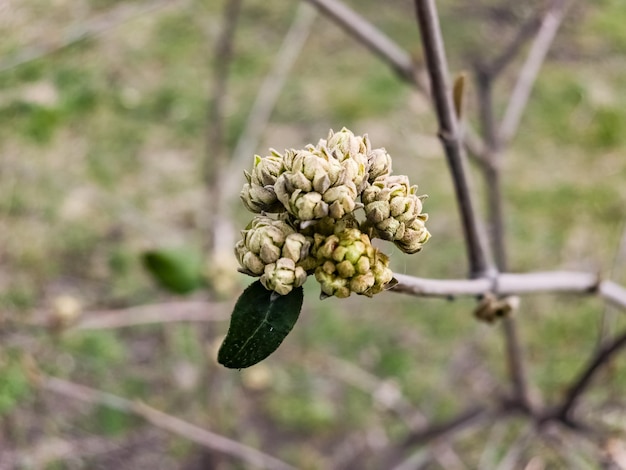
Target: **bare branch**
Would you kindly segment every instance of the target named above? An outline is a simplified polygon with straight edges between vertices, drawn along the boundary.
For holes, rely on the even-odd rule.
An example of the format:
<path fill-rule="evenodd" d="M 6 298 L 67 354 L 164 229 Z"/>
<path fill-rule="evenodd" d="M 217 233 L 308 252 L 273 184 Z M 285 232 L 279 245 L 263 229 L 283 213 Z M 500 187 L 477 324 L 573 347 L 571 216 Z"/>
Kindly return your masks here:
<path fill-rule="evenodd" d="M 478 296 L 489 292 L 499 295 L 515 295 L 545 292 L 559 292 L 582 293 L 591 292 L 599 285 L 597 276 L 589 273 L 581 272 L 553 271 L 555 272 L 541 272 L 520 274 L 502 273 L 496 276 L 493 280 L 485 278 L 473 279 L 444 280 L 420 278 L 401 274 L 393 275 L 400 283 L 391 290 L 419 296 L 444 297 L 448 298 L 458 296 Z"/>
<path fill-rule="evenodd" d="M 506 46 L 500 54 L 487 65 L 487 71 L 492 78 L 495 78 L 502 73 L 505 68 L 514 60 L 526 43 L 535 34 L 541 23 L 541 19 L 539 14 L 532 16 L 525 21 L 520 27 L 512 41 Z"/>
<path fill-rule="evenodd" d="M 492 270 L 487 259 L 486 248 L 482 235 L 479 231 L 478 223 L 469 188 L 465 151 L 460 138 L 459 128 L 449 87 L 448 69 L 436 6 L 434 0 L 415 0 L 415 4 L 422 42 L 430 79 L 433 99 L 440 129 L 439 136 L 443 145 L 453 180 L 457 202 L 461 216 L 470 268 L 470 276 L 475 277 L 483 276 Z"/>
<path fill-rule="evenodd" d="M 399 77 L 414 86 L 417 90 L 426 95 L 430 95 L 430 86 L 425 75 L 418 70 L 407 52 L 394 42 L 390 38 L 360 15 L 338 0 L 305 0 L 316 6 L 319 10 L 385 62 L 396 72 Z M 476 132 L 466 123 L 462 138 L 472 157 L 480 163 L 484 160 L 484 146 Z"/>
<path fill-rule="evenodd" d="M 416 447 L 425 445 L 434 441 L 438 441 L 445 445 L 444 449 L 452 449 L 450 444 L 446 442 L 446 437 L 483 422 L 490 418 L 491 414 L 485 407 L 474 407 L 461 412 L 453 418 L 444 422 L 434 423 L 420 430 L 414 432 L 408 435 L 403 442 L 387 451 L 383 461 L 385 463 L 379 468 L 391 468 L 395 470 L 403 470 L 411 468 L 421 468 L 423 467 L 416 467 L 416 462 L 426 462 L 433 459 L 441 463 L 441 456 L 434 455 L 435 449 L 430 448 L 432 456 L 419 452 L 426 449 L 420 449 L 417 454 L 412 453 L 406 457 L 406 453 Z M 443 468 L 449 468 L 446 464 Z"/>
<path fill-rule="evenodd" d="M 380 30 L 339 0 L 305 0 L 315 6 L 324 14 L 337 24 L 389 65 L 403 79 L 411 83 L 423 92 L 427 93 L 428 87 L 417 73 L 410 55 Z"/>
<path fill-rule="evenodd" d="M 220 303 L 197 301 L 187 301 L 185 302 L 173 302 L 139 306 L 115 310 L 92 311 L 82 316 L 80 321 L 70 330 L 114 329 L 140 325 L 160 323 L 187 322 L 226 321 L 229 317 L 226 303 Z"/>
<path fill-rule="evenodd" d="M 525 450 L 534 436 L 536 431 L 531 426 L 527 426 L 526 429 L 523 429 L 513 443 L 509 446 L 508 450 L 496 468 L 496 470 L 513 470 L 520 467 L 520 460 Z"/>
<path fill-rule="evenodd" d="M 87 39 L 93 38 L 103 35 L 121 25 L 128 22 L 161 9 L 176 6 L 181 3 L 180 1 L 158 0 L 137 5 L 124 3 L 108 12 L 103 14 L 92 20 L 85 22 L 80 29 L 73 31 L 57 42 L 52 41 L 46 45 L 26 47 L 14 56 L 0 63 L 0 74 L 9 70 L 59 52 Z"/>
<path fill-rule="evenodd" d="M 214 451 L 236 458 L 256 467 L 265 468 L 273 470 L 296 470 L 291 465 L 255 449 L 225 437 L 201 428 L 175 417 L 162 412 L 145 404 L 127 399 L 119 396 L 53 377 L 42 377 L 40 385 L 44 389 L 74 399 L 92 404 L 105 406 L 126 413 L 137 415 L 155 426 Z"/>
<path fill-rule="evenodd" d="M 516 133 L 535 81 L 549 49 L 555 37 L 567 9 L 572 2 L 569 0 L 555 0 L 552 6 L 543 18 L 540 28 L 520 73 L 506 109 L 499 131 L 499 140 L 504 143 L 510 141 Z"/>
<path fill-rule="evenodd" d="M 626 347 L 626 331 L 623 331 L 620 335 L 616 336 L 612 341 L 608 342 L 597 351 L 588 364 L 581 372 L 578 377 L 569 388 L 562 404 L 558 406 L 554 412 L 548 415 L 548 419 L 558 419 L 569 424 L 573 423 L 571 415 L 579 399 L 589 387 L 594 376 L 601 368 L 609 363 L 610 359 L 622 349 Z"/>
<path fill-rule="evenodd" d="M 210 103 L 209 101 L 206 134 L 206 153 L 204 163 L 204 179 L 207 195 L 206 222 L 206 250 L 208 255 L 212 256 L 222 250 L 224 245 L 232 245 L 232 241 L 225 234 L 229 233 L 227 222 L 223 214 L 224 206 L 224 191 L 223 178 L 226 173 L 228 154 L 225 144 L 224 129 L 224 104 L 226 97 L 229 69 L 233 56 L 234 41 L 237 24 L 241 8 L 242 0 L 229 0 L 224 7 L 222 30 L 216 42 L 213 59 L 213 78 Z"/>
<path fill-rule="evenodd" d="M 290 72 L 309 36 L 314 21 L 316 17 L 316 10 L 305 4 L 301 4 L 276 56 L 270 70 L 260 88 L 248 117 L 245 127 L 237 142 L 228 170 L 224 176 L 225 180 L 223 185 L 227 194 L 239 194 L 231 188 L 240 187 L 241 168 L 252 162 L 254 152 L 262 133 L 265 128 Z"/>
<path fill-rule="evenodd" d="M 488 410 L 481 406 L 467 409 L 448 421 L 432 424 L 428 427 L 422 430 L 408 436 L 401 445 L 405 450 L 415 446 L 421 445 L 459 431 L 475 424 L 489 418 L 490 414 Z"/>

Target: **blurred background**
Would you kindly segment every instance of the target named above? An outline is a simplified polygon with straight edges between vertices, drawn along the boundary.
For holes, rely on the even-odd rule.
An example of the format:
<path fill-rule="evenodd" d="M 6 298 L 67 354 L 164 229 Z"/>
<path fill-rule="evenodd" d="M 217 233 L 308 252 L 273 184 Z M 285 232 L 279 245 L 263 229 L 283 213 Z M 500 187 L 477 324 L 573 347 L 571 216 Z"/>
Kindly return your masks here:
<path fill-rule="evenodd" d="M 380 468 L 374 460 L 423 422 L 444 420 L 508 387 L 503 342 L 498 326 L 479 323 L 472 317 L 475 299 L 421 299 L 395 293 L 319 301 L 317 283 L 307 282 L 302 316 L 279 350 L 265 362 L 240 372 L 224 369 L 214 359 L 236 299 L 251 279 L 239 273 L 230 248 L 249 219 L 237 196 L 254 153 L 303 147 L 345 126 L 390 151 L 396 173 L 406 174 L 429 197 L 425 202 L 432 238 L 421 253 L 409 256 L 385 245 L 394 272 L 434 278 L 464 278 L 467 274 L 466 256 L 453 192 L 429 100 L 326 17 L 302 9 L 297 2 L 242 1 L 235 23 L 231 57 L 219 57 L 227 1 L 201 0 L 0 0 L 0 468 L 228 469 L 253 467 L 153 426 L 134 414 L 92 403 L 37 385 L 47 375 L 154 406 L 166 413 L 261 450 L 303 469 Z M 504 154 L 502 174 L 510 272 L 571 269 L 595 272 L 626 283 L 626 10 L 620 0 L 575 3 L 568 11 L 535 86 L 518 134 Z M 597 345 L 600 337 L 625 327 L 625 319 L 595 297 L 525 296 L 518 317 L 533 393 L 547 403 L 557 400 Z M 468 69 L 466 118 L 478 128 L 472 66 L 497 57 L 525 22 L 549 3 L 504 0 L 438 1 L 452 75 Z M 428 446 L 424 468 L 495 468 L 528 429 L 523 419 L 489 423 L 458 435 L 438 450 Z M 581 415 L 610 428 L 618 443 L 626 431 L 626 360 L 621 356 L 602 372 L 581 406 Z M 347 3 L 407 50 L 419 66 L 424 64 L 411 1 L 352 0 Z M 596 468 L 603 451 L 587 441 L 554 441 L 531 435 L 520 452 L 518 469 L 532 461 L 541 468 Z M 156 250 L 201 264 L 209 288 L 176 296 L 159 286 L 144 268 L 145 252 Z M 499 78 L 494 89 L 495 110 L 501 115 L 528 50 L 527 43 Z M 472 178 L 480 213 L 484 213 L 482 177 L 473 167 Z M 259 95 L 265 98 L 269 118 L 249 119 Z M 226 88 L 216 94 L 216 85 L 226 73 Z"/>

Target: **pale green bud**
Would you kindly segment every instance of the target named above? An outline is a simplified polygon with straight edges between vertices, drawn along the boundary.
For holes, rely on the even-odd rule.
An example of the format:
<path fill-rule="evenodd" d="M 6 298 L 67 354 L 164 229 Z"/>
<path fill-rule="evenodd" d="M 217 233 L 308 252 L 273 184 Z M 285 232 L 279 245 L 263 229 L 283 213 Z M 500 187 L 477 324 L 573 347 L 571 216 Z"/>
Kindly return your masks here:
<path fill-rule="evenodd" d="M 417 186 L 411 186 L 408 179 L 405 175 L 395 175 L 397 176 L 380 177 L 364 190 L 361 196 L 363 203 L 368 223 L 372 225 L 377 236 L 383 239 L 393 241 L 402 239 L 405 235 L 406 228 L 416 220 L 420 215 L 422 208 L 421 198 L 416 195 Z"/>
<path fill-rule="evenodd" d="M 342 130 L 336 133 L 331 130 L 326 141 L 326 146 L 333 156 L 342 161 L 346 158 L 353 157 L 357 154 L 367 154 L 370 150 L 370 143 L 367 135 L 363 136 L 355 136 L 351 131 L 344 127 Z"/>
<path fill-rule="evenodd" d="M 283 157 L 272 148 L 272 155 L 263 158 L 258 155 L 255 155 L 254 160 L 254 166 L 250 181 L 261 186 L 269 186 L 273 185 L 278 177 L 284 170 L 283 161 Z"/>
<path fill-rule="evenodd" d="M 245 245 L 244 241 L 240 240 L 235 247 L 235 254 L 243 271 L 254 276 L 260 276 L 264 272 L 265 264 L 260 258 L 259 256 L 251 252 Z"/>
<path fill-rule="evenodd" d="M 340 185 L 329 189 L 323 194 L 323 199 L 329 206 L 328 215 L 334 219 L 341 219 L 347 214 L 351 213 L 355 210 L 356 206 L 357 191 L 353 183 L 349 182 L 346 184 Z"/>
<path fill-rule="evenodd" d="M 350 290 L 355 293 L 359 295 L 366 295 L 371 296 L 370 292 L 375 285 L 375 276 L 373 272 L 369 272 L 362 274 L 358 275 L 350 279 Z"/>
<path fill-rule="evenodd" d="M 311 239 L 300 233 L 291 233 L 286 238 L 282 250 L 282 257 L 292 259 L 296 264 L 308 257 L 311 245 Z"/>
<path fill-rule="evenodd" d="M 425 243 L 430 239 L 431 235 L 425 226 L 425 222 L 428 218 L 428 214 L 420 214 L 420 216 L 409 225 L 406 228 L 404 236 L 394 242 L 402 251 L 408 254 L 412 254 L 420 251 Z"/>
<path fill-rule="evenodd" d="M 349 282 L 347 279 L 337 276 L 332 268 L 325 269 L 320 266 L 315 272 L 315 278 L 320 284 L 323 295 L 328 296 L 335 296 L 339 298 L 346 298 L 350 296 L 351 291 L 349 286 Z M 334 264 L 330 263 L 330 265 L 334 268 Z"/>
<path fill-rule="evenodd" d="M 308 193 L 298 190 L 293 193 L 287 201 L 287 206 L 288 212 L 301 221 L 307 221 L 316 219 L 320 219 L 328 215 L 328 204 L 323 201 L 321 193 L 313 192 Z"/>
<path fill-rule="evenodd" d="M 264 287 L 281 295 L 286 295 L 291 292 L 294 288 L 300 287 L 306 281 L 307 275 L 305 270 L 299 266 L 290 258 L 279 258 L 277 262 L 266 265 L 264 272 L 260 280 Z"/>
<path fill-rule="evenodd" d="M 370 296 L 383 290 L 393 277 L 388 267 L 388 258 L 373 247 L 368 236 L 355 228 L 348 228 L 329 236 L 316 235 L 313 250 L 319 261 L 319 265 L 315 271 L 316 278 L 321 285 L 323 295 L 347 296 L 352 292 Z"/>
<path fill-rule="evenodd" d="M 267 212 L 282 212 L 284 209 L 278 200 L 274 190 L 274 185 L 277 179 L 284 170 L 283 161 L 283 156 L 271 148 L 272 155 L 263 158 L 255 154 L 252 173 L 244 172 L 247 181 L 242 190 L 240 196 L 246 208 L 251 211 L 256 213 Z"/>
<path fill-rule="evenodd" d="M 265 265 L 276 262 L 282 255 L 284 245 L 289 235 L 295 234 L 295 230 L 285 221 L 280 219 L 277 220 L 267 216 L 256 216 L 242 232 L 243 239 L 238 242 L 235 247 L 235 253 L 244 272 L 254 275 L 261 275 L 264 271 Z"/>
<path fill-rule="evenodd" d="M 252 184 L 246 182 L 240 194 L 241 199 L 247 209 L 255 213 L 267 212 L 274 213 L 282 212 L 285 210 L 278 200 L 273 187 L 269 186 L 265 187 Z"/>

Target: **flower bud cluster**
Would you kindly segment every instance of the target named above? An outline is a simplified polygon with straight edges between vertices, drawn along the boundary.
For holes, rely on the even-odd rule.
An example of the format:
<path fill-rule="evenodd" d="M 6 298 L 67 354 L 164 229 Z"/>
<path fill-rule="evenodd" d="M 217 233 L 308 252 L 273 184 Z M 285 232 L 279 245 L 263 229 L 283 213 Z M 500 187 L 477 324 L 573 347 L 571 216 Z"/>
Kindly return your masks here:
<path fill-rule="evenodd" d="M 417 187 L 410 185 L 405 175 L 391 176 L 391 158 L 384 148 L 372 148 L 368 136 L 357 136 L 344 127 L 340 132 L 330 132 L 327 138 L 299 150 L 291 149 L 281 154 L 273 149 L 267 157 L 255 156 L 252 172 L 245 174 L 247 182 L 240 193 L 246 209 L 258 214 L 242 233 L 242 238 L 234 248 L 243 273 L 259 277 L 264 287 L 284 296 L 305 282 L 312 273 L 321 286 L 323 296 L 347 297 L 352 293 L 370 296 L 391 287 L 395 282 L 389 266 L 389 258 L 371 245 L 371 237 L 394 242 L 404 253 L 418 252 L 430 236 L 425 226 L 427 215 L 421 212 L 423 196 L 416 196 Z M 354 213 L 364 208 L 366 219 L 360 223 Z"/>

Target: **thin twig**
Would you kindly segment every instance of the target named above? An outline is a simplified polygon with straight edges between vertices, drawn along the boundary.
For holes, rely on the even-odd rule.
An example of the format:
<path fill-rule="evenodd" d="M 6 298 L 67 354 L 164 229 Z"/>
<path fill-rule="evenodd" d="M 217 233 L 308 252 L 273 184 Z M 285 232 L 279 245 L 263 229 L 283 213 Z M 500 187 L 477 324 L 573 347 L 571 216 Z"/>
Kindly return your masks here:
<path fill-rule="evenodd" d="M 514 401 L 524 412 L 532 412 L 532 405 L 529 391 L 526 367 L 526 363 L 523 356 L 522 347 L 518 332 L 515 318 L 511 316 L 506 316 L 502 320 L 502 325 L 505 341 L 507 367 L 513 387 Z"/>
<path fill-rule="evenodd" d="M 115 310 L 92 311 L 83 315 L 77 324 L 70 329 L 74 330 L 114 329 L 140 325 L 179 322 L 193 322 L 224 321 L 229 318 L 226 303 L 221 303 L 197 301 L 188 301 L 184 302 L 173 302 L 139 306 Z"/>
<path fill-rule="evenodd" d="M 216 452 L 222 453 L 243 461 L 253 466 L 275 470 L 295 470 L 292 466 L 276 458 L 238 442 L 201 428 L 175 417 L 162 412 L 145 404 L 127 399 L 119 396 L 53 377 L 40 377 L 40 386 L 45 390 L 88 403 L 108 407 L 122 412 L 136 415 L 144 419 L 153 425 Z"/>
<path fill-rule="evenodd" d="M 254 103 L 247 119 L 245 127 L 238 139 L 228 170 L 224 176 L 225 180 L 223 186 L 227 195 L 238 194 L 231 188 L 240 187 L 241 169 L 253 160 L 253 155 L 263 131 L 266 127 L 286 81 L 308 38 L 317 13 L 311 6 L 301 3 L 292 23 L 284 38 L 280 48 L 274 59 L 273 63 L 258 92 Z"/>
<path fill-rule="evenodd" d="M 527 19 L 519 28 L 511 42 L 504 48 L 500 54 L 489 63 L 487 65 L 487 71 L 494 79 L 503 72 L 506 67 L 515 59 L 528 40 L 530 40 L 541 24 L 541 19 L 539 14 L 536 14 Z"/>
<path fill-rule="evenodd" d="M 100 36 L 130 21 L 163 8 L 175 6 L 182 2 L 167 0 L 159 0 L 138 5 L 123 4 L 96 18 L 88 21 L 81 25 L 80 29 L 71 32 L 63 39 L 45 46 L 32 46 L 22 49 L 14 56 L 0 63 L 0 74 L 12 69 L 56 53 L 72 46 L 82 41 Z"/>
<path fill-rule="evenodd" d="M 567 9 L 572 2 L 568 0 L 555 0 L 543 19 L 539 30 L 520 73 L 506 109 L 499 131 L 499 140 L 504 143 L 510 141 L 516 133 L 531 92 L 541 67 L 555 37 Z"/>
<path fill-rule="evenodd" d="M 411 83 L 423 92 L 427 92 L 428 86 L 416 72 L 416 68 L 409 54 L 381 31 L 343 3 L 337 0 L 305 0 L 318 8 L 318 9 L 389 65 L 401 78 Z"/>
<path fill-rule="evenodd" d="M 224 126 L 224 106 L 228 83 L 229 67 L 232 61 L 236 27 L 240 13 L 242 0 L 228 0 L 224 8 L 222 29 L 216 42 L 213 59 L 213 76 L 211 97 L 208 108 L 206 135 L 206 152 L 204 164 L 204 178 L 207 194 L 206 227 L 205 246 L 207 254 L 212 257 L 232 245 L 232 241 L 225 234 L 233 231 L 227 229 L 227 219 L 223 214 L 224 206 L 223 186 L 224 175 L 228 175 L 227 166 L 228 153 L 225 145 Z"/>
<path fill-rule="evenodd" d="M 508 448 L 508 450 L 496 468 L 496 470 L 514 470 L 520 468 L 520 460 L 523 453 L 528 446 L 531 440 L 536 434 L 536 433 L 532 427 L 526 427 L 526 429 L 522 430 L 513 443 Z"/>
<path fill-rule="evenodd" d="M 612 281 L 608 280 L 599 284 L 598 290 L 599 294 L 606 300 L 614 305 L 622 308 L 626 308 L 626 288 Z"/>
<path fill-rule="evenodd" d="M 428 96 L 430 92 L 430 85 L 426 76 L 422 74 L 408 53 L 380 30 L 356 12 L 338 0 L 305 0 L 312 4 L 349 34 L 379 57 L 393 69 L 399 77 L 415 87 L 420 92 Z M 484 146 L 479 137 L 469 124 L 465 122 L 465 127 L 462 138 L 472 157 L 480 163 L 484 160 Z"/>
<path fill-rule="evenodd" d="M 490 417 L 490 413 L 486 408 L 481 406 L 476 406 L 462 412 L 453 418 L 444 422 L 432 424 L 423 430 L 413 433 L 406 438 L 401 445 L 402 449 L 407 449 L 427 443 L 437 439 L 441 439 L 450 434 L 458 432 L 462 429 L 465 429 L 479 422 L 482 422 Z"/>
<path fill-rule="evenodd" d="M 434 0 L 415 0 L 415 4 L 422 42 L 423 49 L 430 79 L 432 95 L 439 125 L 439 136 L 442 142 L 453 181 L 457 202 L 461 216 L 469 263 L 471 278 L 491 274 L 492 269 L 487 258 L 486 247 L 480 231 L 476 214 L 473 205 L 469 186 L 465 152 L 460 137 L 458 124 L 449 87 L 448 69 L 436 6 Z"/>
<path fill-rule="evenodd" d="M 626 272 L 626 221 L 624 221 L 622 228 L 621 236 L 615 253 L 612 257 L 613 261 L 610 271 L 610 275 L 612 278 L 618 276 L 619 269 L 622 272 Z M 599 341 L 601 343 L 613 332 L 617 318 L 616 313 L 612 310 L 605 308 L 602 316 L 600 328 Z M 624 297 L 626 300 L 626 290 L 624 293 Z"/>
<path fill-rule="evenodd" d="M 487 408 L 478 406 L 471 408 L 460 413 L 452 419 L 439 423 L 434 423 L 422 429 L 410 434 L 398 445 L 390 449 L 383 458 L 384 465 L 379 466 L 380 468 L 407 469 L 416 467 L 410 465 L 416 457 L 415 453 L 411 453 L 406 457 L 406 452 L 417 447 L 426 445 L 435 441 L 445 443 L 448 436 L 469 428 L 490 418 L 491 414 Z M 436 455 L 432 454 L 429 458 L 439 461 Z M 419 461 L 426 461 L 426 456 L 420 456 Z"/>
<path fill-rule="evenodd" d="M 547 416 L 553 419 L 558 419 L 568 424 L 572 424 L 572 413 L 579 399 L 589 387 L 594 376 L 602 367 L 608 364 L 611 358 L 626 346 L 626 331 L 623 331 L 620 335 L 616 336 L 613 340 L 607 343 L 596 352 L 587 365 L 581 372 L 578 377 L 569 388 L 566 394 L 562 404 L 556 407 L 555 411 Z"/>

